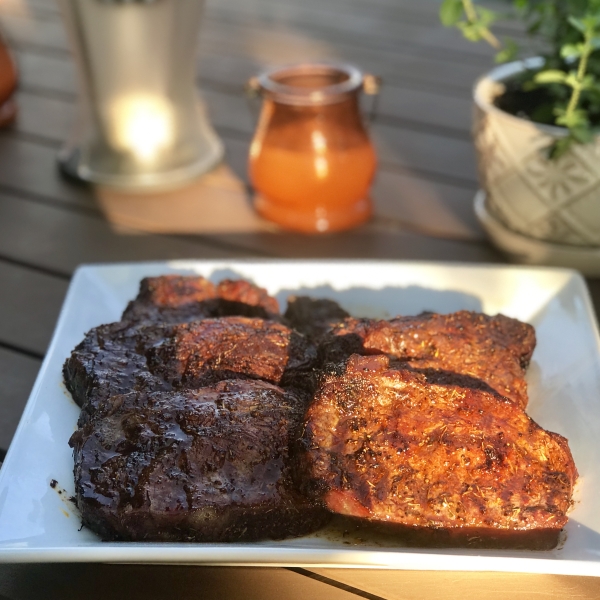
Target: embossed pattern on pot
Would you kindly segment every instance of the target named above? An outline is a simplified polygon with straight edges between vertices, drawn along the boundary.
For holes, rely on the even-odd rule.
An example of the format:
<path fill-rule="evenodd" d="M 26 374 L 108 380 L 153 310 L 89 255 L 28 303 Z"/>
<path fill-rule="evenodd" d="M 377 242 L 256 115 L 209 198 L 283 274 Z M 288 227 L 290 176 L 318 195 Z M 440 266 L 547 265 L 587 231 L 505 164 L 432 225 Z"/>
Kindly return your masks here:
<path fill-rule="evenodd" d="M 566 154 L 557 160 L 548 160 L 547 152 L 554 139 L 565 135 L 565 130 L 555 127 L 540 125 L 504 112 L 493 105 L 494 99 L 502 90 L 501 82 L 525 68 L 526 62 L 501 66 L 477 83 L 475 94 L 474 138 L 478 156 L 478 165 L 482 187 L 487 191 L 487 208 L 510 229 L 531 237 L 556 243 L 583 246 L 600 246 L 600 137 L 590 144 L 572 146 Z"/>

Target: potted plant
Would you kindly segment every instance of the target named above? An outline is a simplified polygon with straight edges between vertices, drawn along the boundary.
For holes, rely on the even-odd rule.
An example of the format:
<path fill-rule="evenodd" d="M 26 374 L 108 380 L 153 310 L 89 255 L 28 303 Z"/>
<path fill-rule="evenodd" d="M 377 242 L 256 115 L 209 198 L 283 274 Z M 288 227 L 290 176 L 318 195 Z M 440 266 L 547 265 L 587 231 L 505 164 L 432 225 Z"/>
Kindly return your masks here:
<path fill-rule="evenodd" d="M 538 56 L 518 61 L 519 49 L 513 40 L 500 40 L 494 29 L 501 15 L 469 0 L 444 0 L 439 13 L 443 24 L 459 28 L 468 40 L 487 42 L 497 50 L 496 60 L 501 64 L 476 83 L 474 91 L 474 136 L 482 190 L 478 193 L 475 204 L 477 216 L 494 242 L 518 261 L 573 266 L 591 275 L 600 274 L 600 0 L 512 0 L 505 2 L 510 17 L 520 20 L 539 51 Z"/>

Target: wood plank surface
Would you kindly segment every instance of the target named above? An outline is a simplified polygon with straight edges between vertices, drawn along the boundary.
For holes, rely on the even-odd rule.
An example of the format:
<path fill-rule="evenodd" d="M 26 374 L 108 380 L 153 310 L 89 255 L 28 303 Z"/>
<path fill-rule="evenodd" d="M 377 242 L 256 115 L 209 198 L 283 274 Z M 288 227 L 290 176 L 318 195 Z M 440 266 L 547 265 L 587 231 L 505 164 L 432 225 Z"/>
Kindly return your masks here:
<path fill-rule="evenodd" d="M 4 315 L 0 322 L 0 342 L 36 355 L 43 356 L 50 341 L 59 312 L 66 293 L 69 281 L 68 277 L 61 278 L 30 268 L 25 268 L 21 265 L 0 260 L 0 314 Z"/>
<path fill-rule="evenodd" d="M 397 600 L 421 600 L 425 598 L 432 600 L 505 600 L 509 598 L 513 600 L 555 600 L 589 598 L 598 598 L 600 593 L 600 583 L 596 577 L 573 577 L 538 574 L 476 572 L 408 571 L 334 569 L 309 569 L 315 575 L 322 577 L 321 581 L 334 581 L 362 591 L 374 599 Z"/>
<path fill-rule="evenodd" d="M 58 564 L 8 565 L 0 565 L 0 593 L 13 600 L 39 600 L 42 593 L 45 600 L 129 600 L 137 599 L 152 600 L 189 600 L 201 598 L 205 600 L 304 600 L 323 597 L 329 600 L 357 600 L 358 596 L 347 590 L 318 581 L 286 569 L 170 566 Z"/>
<path fill-rule="evenodd" d="M 21 416 L 24 407 L 38 372 L 41 363 L 41 359 L 19 350 L 14 350 L 5 346 L 0 340 L 0 459 L 2 459 L 5 452 L 9 446 Z"/>
<path fill-rule="evenodd" d="M 245 254 L 238 248 L 234 248 L 224 243 L 219 247 L 215 240 L 203 240 L 198 237 L 191 238 L 148 235 L 131 230 L 116 231 L 98 214 L 87 214 L 63 210 L 58 207 L 26 201 L 0 193 L 0 255 L 24 262 L 63 272 L 70 273 L 81 263 L 130 261 L 141 260 L 165 260 L 181 258 L 199 258 L 236 257 Z"/>

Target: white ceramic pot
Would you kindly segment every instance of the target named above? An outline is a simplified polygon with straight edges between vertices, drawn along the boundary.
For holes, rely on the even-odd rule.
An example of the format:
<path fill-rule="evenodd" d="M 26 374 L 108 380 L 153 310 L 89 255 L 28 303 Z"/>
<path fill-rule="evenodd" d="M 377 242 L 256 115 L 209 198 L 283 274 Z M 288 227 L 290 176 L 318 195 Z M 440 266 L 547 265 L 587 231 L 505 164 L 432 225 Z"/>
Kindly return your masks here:
<path fill-rule="evenodd" d="M 518 253 L 510 239 L 512 233 L 526 240 L 537 241 L 552 248 L 555 254 L 563 249 L 569 254 L 592 255 L 592 262 L 597 259 L 600 272 L 600 186 L 600 137 L 588 145 L 575 144 L 559 160 L 548 160 L 547 149 L 555 139 L 567 135 L 564 128 L 541 125 L 507 113 L 496 107 L 493 102 L 504 90 L 503 82 L 527 68 L 541 67 L 541 59 L 536 58 L 500 66 L 478 81 L 475 87 L 474 141 L 476 146 L 481 184 L 485 194 L 485 202 L 479 194 L 479 206 L 476 210 L 481 222 L 497 245 L 508 252 Z M 544 262 L 555 265 L 556 260 L 543 260 L 537 251 L 537 259 L 522 255 L 520 262 Z M 568 266 L 580 267 L 566 260 Z M 498 235 L 503 230 L 507 235 Z"/>

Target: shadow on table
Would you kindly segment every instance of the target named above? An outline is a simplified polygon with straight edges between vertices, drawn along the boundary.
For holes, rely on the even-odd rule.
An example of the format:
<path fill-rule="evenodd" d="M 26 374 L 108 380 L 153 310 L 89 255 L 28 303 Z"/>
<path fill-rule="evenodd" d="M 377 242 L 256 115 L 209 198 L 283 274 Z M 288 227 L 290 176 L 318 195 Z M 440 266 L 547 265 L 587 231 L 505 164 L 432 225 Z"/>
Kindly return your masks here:
<path fill-rule="evenodd" d="M 295 288 L 283 288 L 276 295 L 282 311 L 285 312 L 288 296 L 308 296 L 312 298 L 326 298 L 336 301 L 354 317 L 388 318 L 399 315 L 411 315 L 426 311 L 446 313 L 462 310 L 482 311 L 482 300 L 474 295 L 455 290 L 439 290 L 413 285 L 404 287 L 396 286 L 375 287 L 355 286 L 340 290 L 328 285 L 321 285 L 312 287 L 302 286 Z M 215 282 L 225 279 L 245 279 L 244 276 L 232 269 L 218 269 L 213 272 L 210 279 Z"/>

